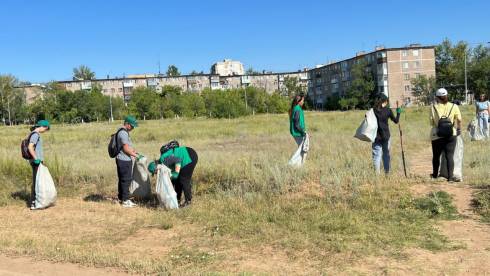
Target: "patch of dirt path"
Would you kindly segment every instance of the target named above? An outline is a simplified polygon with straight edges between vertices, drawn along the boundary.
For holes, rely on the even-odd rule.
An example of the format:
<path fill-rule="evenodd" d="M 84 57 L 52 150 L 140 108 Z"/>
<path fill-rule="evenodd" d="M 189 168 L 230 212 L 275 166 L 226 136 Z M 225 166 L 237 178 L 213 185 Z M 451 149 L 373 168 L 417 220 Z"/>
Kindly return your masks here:
<path fill-rule="evenodd" d="M 53 263 L 46 261 L 42 261 L 24 257 L 11 257 L 3 255 L 0 255 L 0 275 L 5 276 L 26 276 L 30 275 L 43 276 L 63 276 L 67 275 L 88 276 L 113 276 L 128 275 L 128 274 L 105 268 L 92 268 L 82 267 L 75 264 L 65 263 Z"/>
<path fill-rule="evenodd" d="M 429 148 L 413 156 L 411 170 L 412 175 L 421 179 L 423 183 L 413 185 L 411 189 L 414 195 L 422 196 L 432 191 L 443 190 L 453 196 L 455 206 L 463 219 L 440 222 L 437 227 L 451 241 L 463 248 L 444 252 L 433 252 L 417 248 L 409 249 L 404 252 L 406 257 L 400 260 L 387 257 L 372 257 L 364 260 L 352 270 L 359 273 L 374 274 L 409 275 L 490 275 L 490 226 L 480 222 L 480 218 L 471 210 L 471 201 L 474 188 L 464 183 L 453 183 L 434 181 L 430 182 L 429 178 L 432 168 L 431 161 L 432 155 Z"/>

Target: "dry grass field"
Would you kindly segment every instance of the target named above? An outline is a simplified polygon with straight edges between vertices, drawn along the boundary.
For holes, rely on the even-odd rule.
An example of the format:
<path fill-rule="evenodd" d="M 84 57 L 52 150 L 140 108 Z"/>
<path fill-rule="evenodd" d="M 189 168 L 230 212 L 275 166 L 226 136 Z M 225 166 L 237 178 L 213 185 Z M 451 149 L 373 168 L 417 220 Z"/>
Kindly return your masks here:
<path fill-rule="evenodd" d="M 483 222 L 489 219 L 489 142 L 470 142 L 465 132 L 464 183 L 451 184 L 429 180 L 430 152 L 428 109 L 409 109 L 401 118 L 410 176 L 407 180 L 403 175 L 397 125 L 392 125 L 392 174 L 386 177 L 373 175 L 370 144 L 354 139 L 353 135 L 363 116 L 363 112 L 307 112 L 306 118 L 311 136 L 311 151 L 304 169 L 294 169 L 287 166 L 287 160 L 296 148 L 289 134 L 287 115 L 263 115 L 229 120 L 187 119 L 142 122 L 131 135 L 136 149 L 150 158 L 156 158 L 161 144 L 171 139 L 177 139 L 184 145 L 193 147 L 200 155 L 194 178 L 194 201 L 190 208 L 172 211 L 157 208 L 155 201 L 141 202 L 139 207 L 125 210 L 113 201 L 117 191 L 115 162 L 108 157 L 106 148 L 110 134 L 116 130 L 117 124 L 54 125 L 44 136 L 46 163 L 55 179 L 59 196 L 57 206 L 43 211 L 29 211 L 25 203 L 30 183 L 30 166 L 20 157 L 19 142 L 28 132 L 27 126 L 0 127 L 0 253 L 11 258 L 18 256 L 59 263 L 74 263 L 86 267 L 108 268 L 116 272 L 142 274 L 283 274 L 423 274 L 432 273 L 459 274 L 478 274 L 487 270 L 490 252 L 490 227 Z M 453 197 L 448 202 L 427 197 L 428 192 L 443 190 Z M 464 108 L 465 126 L 474 111 Z M 446 216 L 450 206 L 455 207 L 458 213 Z M 433 204 L 422 208 L 421 198 Z"/>

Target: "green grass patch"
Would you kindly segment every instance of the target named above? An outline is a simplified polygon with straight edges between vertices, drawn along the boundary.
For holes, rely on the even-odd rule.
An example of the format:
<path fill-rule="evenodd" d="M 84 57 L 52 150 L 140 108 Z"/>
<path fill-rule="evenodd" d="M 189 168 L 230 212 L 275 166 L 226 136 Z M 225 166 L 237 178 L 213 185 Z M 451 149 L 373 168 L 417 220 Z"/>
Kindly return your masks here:
<path fill-rule="evenodd" d="M 447 220 L 456 219 L 460 216 L 458 215 L 457 209 L 452 202 L 452 196 L 444 191 L 438 191 L 436 192 L 430 192 L 426 197 L 417 198 L 413 200 L 413 204 L 415 208 L 424 212 L 431 218 Z"/>
<path fill-rule="evenodd" d="M 490 185 L 486 185 L 488 186 L 482 186 L 478 191 L 474 193 L 472 201 L 472 206 L 477 213 L 481 215 L 482 219 L 486 222 L 490 222 Z"/>

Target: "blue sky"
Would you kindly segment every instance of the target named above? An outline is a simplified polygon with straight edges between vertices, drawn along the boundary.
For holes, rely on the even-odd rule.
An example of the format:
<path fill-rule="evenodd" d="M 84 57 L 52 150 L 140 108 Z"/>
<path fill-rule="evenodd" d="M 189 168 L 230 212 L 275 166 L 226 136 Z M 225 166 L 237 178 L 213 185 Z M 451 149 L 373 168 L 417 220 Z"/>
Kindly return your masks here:
<path fill-rule="evenodd" d="M 73 68 L 81 64 L 87 65 L 100 77 L 139 73 L 157 73 L 159 59 L 163 73 L 169 64 L 175 64 L 183 74 L 194 70 L 207 72 L 214 61 L 230 58 L 242 61 L 246 68 L 251 67 L 257 70 L 290 71 L 352 56 L 359 50 L 372 50 L 377 43 L 394 48 L 412 43 L 437 44 L 446 37 L 454 41 L 485 42 L 490 40 L 490 1 L 413 0 L 409 1 L 322 1 L 318 0 L 302 1 L 254 1 L 157 1 L 141 0 L 137 1 L 95 0 L 74 1 L 36 0 L 1 0 L 0 8 L 0 74 L 10 73 L 22 80 L 37 82 L 70 79 Z"/>

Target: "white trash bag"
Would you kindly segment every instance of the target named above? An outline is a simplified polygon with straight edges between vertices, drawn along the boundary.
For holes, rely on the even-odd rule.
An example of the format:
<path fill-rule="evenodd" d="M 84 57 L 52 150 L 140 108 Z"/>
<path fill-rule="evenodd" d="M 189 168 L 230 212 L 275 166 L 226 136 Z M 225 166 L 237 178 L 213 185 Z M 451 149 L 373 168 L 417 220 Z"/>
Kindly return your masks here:
<path fill-rule="evenodd" d="M 479 123 L 477 118 L 474 118 L 469 124 L 467 129 L 469 133 L 472 142 L 473 141 L 477 141 L 485 139 L 482 131 L 480 128 Z"/>
<path fill-rule="evenodd" d="M 156 194 L 161 206 L 163 206 L 167 209 L 178 209 L 178 205 L 177 196 L 172 184 L 170 176 L 172 171 L 167 167 L 161 164 L 157 165 L 157 175 Z"/>
<path fill-rule="evenodd" d="M 40 164 L 37 172 L 35 186 L 35 190 L 36 196 L 34 206 L 37 209 L 42 209 L 47 208 L 53 205 L 57 198 L 57 192 L 55 187 L 54 182 L 48 168 L 42 164 Z"/>
<path fill-rule="evenodd" d="M 376 115 L 375 116 L 374 111 L 372 108 L 367 111 L 365 118 L 359 127 L 356 131 L 354 137 L 359 139 L 363 141 L 372 142 L 376 141 L 375 140 L 377 135 L 377 131 L 378 127 Z"/>
<path fill-rule="evenodd" d="M 462 172 L 463 164 L 463 158 L 464 150 L 463 139 L 461 136 L 457 136 L 457 140 L 454 155 L 454 164 L 453 177 L 461 181 L 463 180 Z M 447 163 L 445 153 L 444 155 L 444 151 L 441 155 L 440 161 L 440 165 L 439 176 L 443 177 L 448 178 Z"/>
<path fill-rule="evenodd" d="M 130 195 L 136 198 L 143 199 L 151 197 L 151 182 L 150 173 L 148 170 L 148 161 L 146 157 L 142 157 L 139 161 L 136 161 L 133 167 L 133 180 L 130 185 L 129 189 Z"/>
<path fill-rule="evenodd" d="M 303 139 L 303 141 L 295 152 L 291 158 L 288 163 L 288 165 L 295 166 L 299 166 L 303 165 L 306 159 L 307 152 L 309 151 L 309 136 L 307 133 L 306 135 Z"/>

